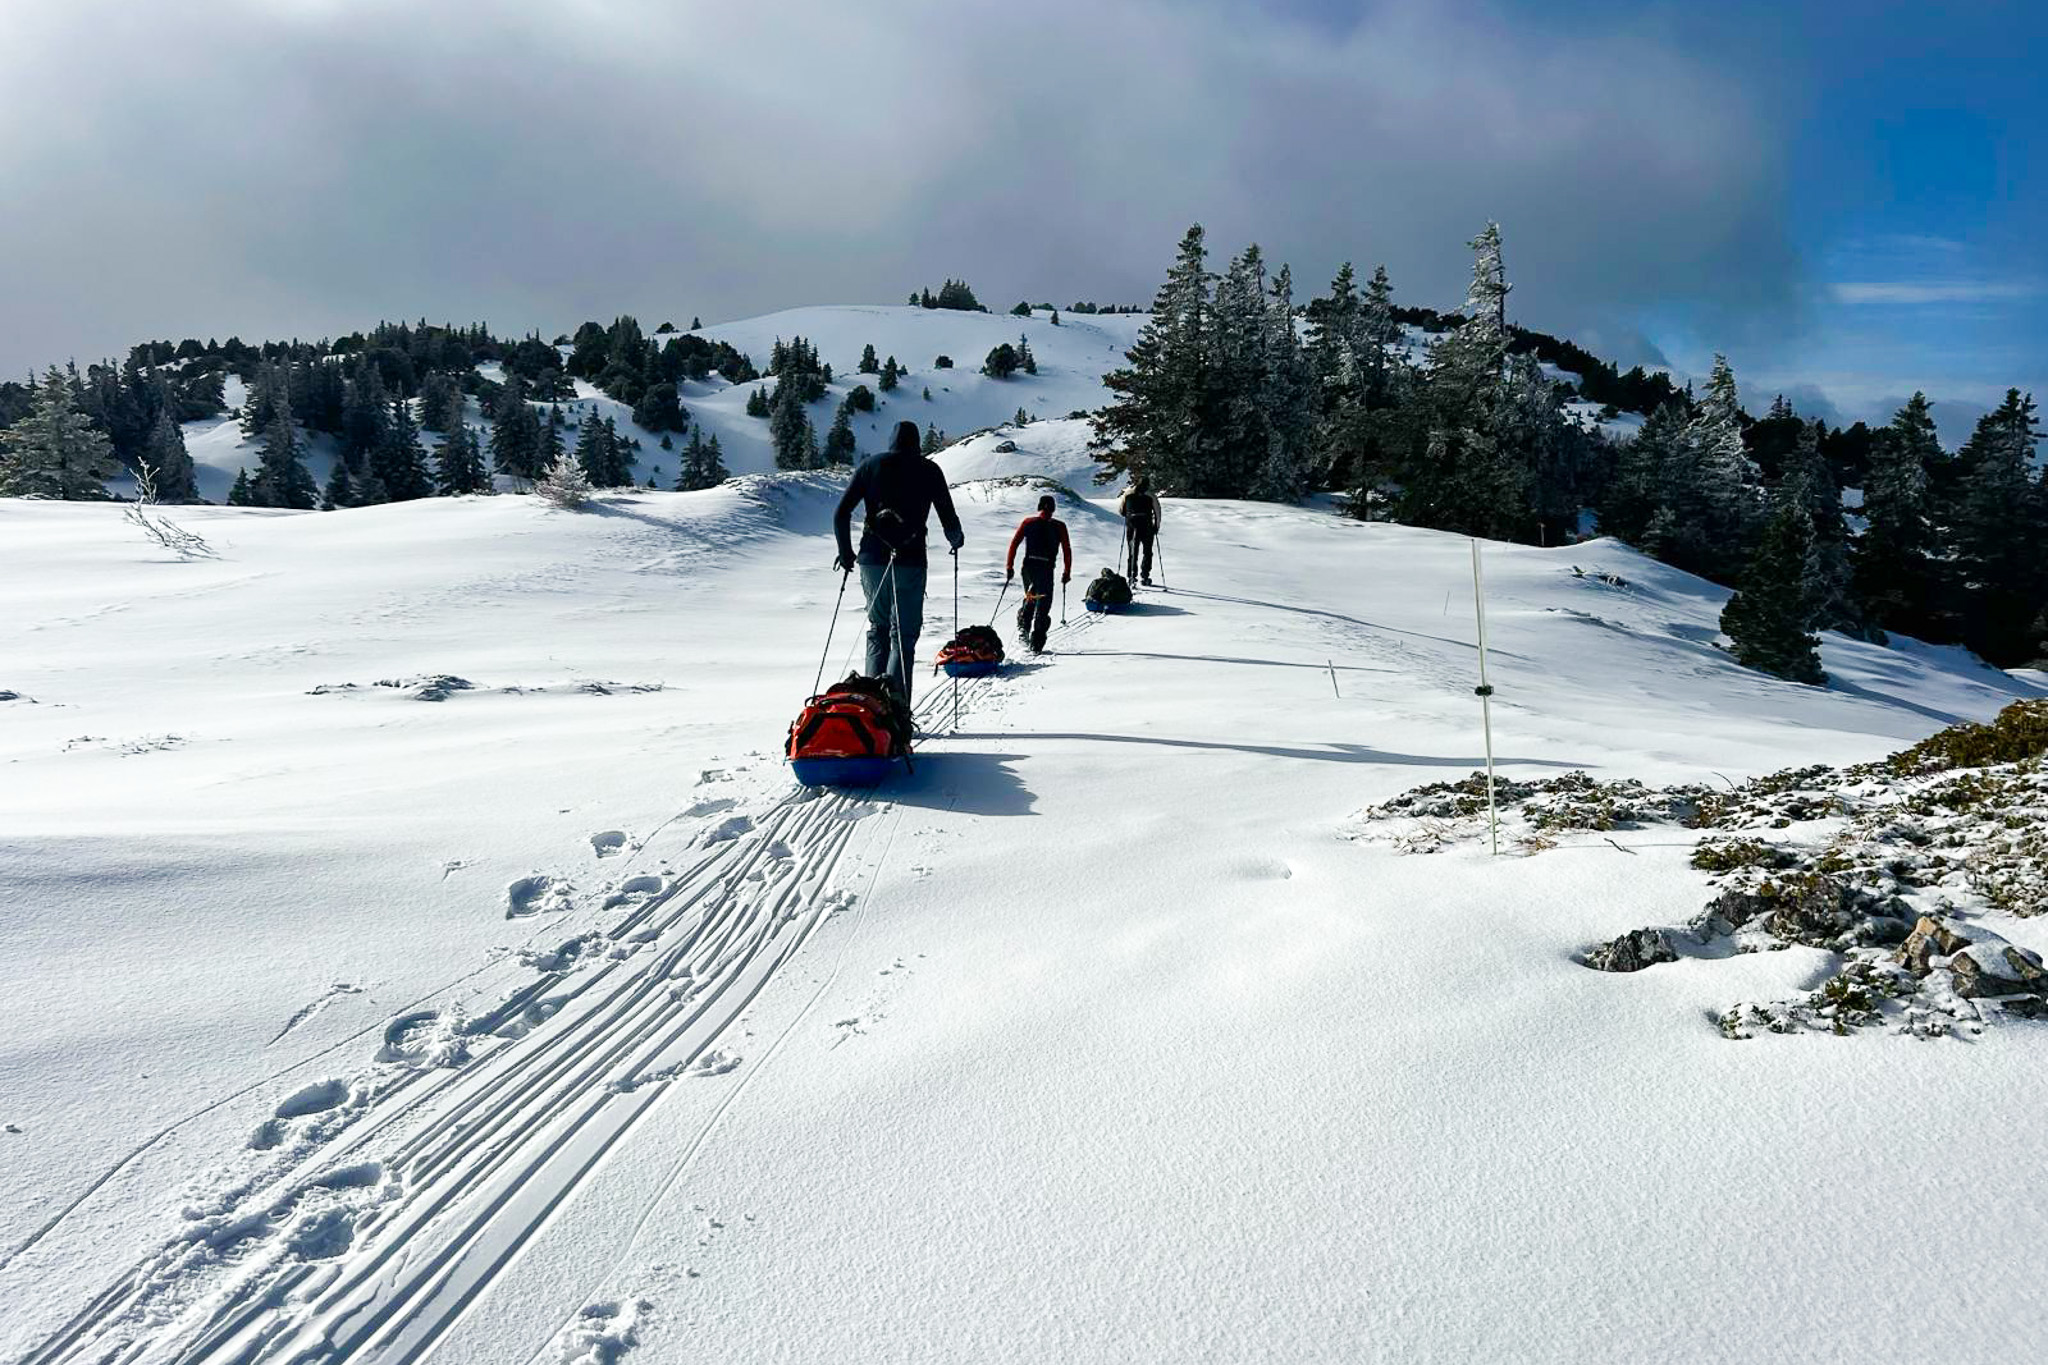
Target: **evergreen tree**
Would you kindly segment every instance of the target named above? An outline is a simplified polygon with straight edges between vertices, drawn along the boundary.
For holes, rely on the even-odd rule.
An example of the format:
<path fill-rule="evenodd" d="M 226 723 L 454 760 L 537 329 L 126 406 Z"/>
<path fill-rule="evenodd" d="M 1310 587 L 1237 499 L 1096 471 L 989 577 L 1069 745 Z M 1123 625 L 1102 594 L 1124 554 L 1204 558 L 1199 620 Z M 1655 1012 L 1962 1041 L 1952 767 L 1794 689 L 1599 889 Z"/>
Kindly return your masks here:
<path fill-rule="evenodd" d="M 944 447 L 944 441 L 943 434 L 938 431 L 934 424 L 928 423 L 921 443 L 921 451 L 926 455 L 933 455 L 941 451 Z"/>
<path fill-rule="evenodd" d="M 811 428 L 795 382 L 785 379 L 778 387 L 771 405 L 770 438 L 776 468 L 784 470 L 801 470 L 813 467 L 814 432 L 810 438 L 812 444 L 806 443 L 806 434 Z"/>
<path fill-rule="evenodd" d="M 1874 623 L 1883 628 L 1928 636 L 1936 607 L 1936 536 L 1931 516 L 1930 471 L 1944 459 L 1927 397 L 1917 391 L 1874 441 L 1864 491 L 1865 531 L 1855 544 L 1855 587 Z"/>
<path fill-rule="evenodd" d="M 402 397 L 392 400 L 390 418 L 386 425 L 384 438 L 369 457 L 369 469 L 383 485 L 390 501 L 405 501 L 429 496 L 433 490 L 419 436 L 408 401 Z"/>
<path fill-rule="evenodd" d="M 679 402 L 676 386 L 669 382 L 659 382 L 648 386 L 633 410 L 633 421 L 644 429 L 655 432 L 680 431 L 687 428 L 689 421 L 688 414 Z"/>
<path fill-rule="evenodd" d="M 1103 383 L 1116 397 L 1094 416 L 1102 483 L 1125 474 L 1148 473 L 1157 491 L 1194 496 L 1211 496 L 1219 441 L 1210 351 L 1213 322 L 1212 285 L 1203 230 L 1197 223 L 1184 234 L 1174 263 L 1153 302 L 1152 313 L 1126 355 L 1126 365 L 1104 377 Z"/>
<path fill-rule="evenodd" d="M 581 424 L 573 458 L 575 464 L 586 481 L 593 486 L 602 486 L 602 481 L 608 474 L 612 464 L 607 434 L 603 423 L 593 417 L 585 419 Z"/>
<path fill-rule="evenodd" d="M 1027 338 L 1020 334 L 1017 352 L 1019 364 L 1026 374 L 1035 376 L 1038 372 L 1035 357 L 1032 352 Z"/>
<path fill-rule="evenodd" d="M 76 394 L 66 375 L 52 367 L 37 388 L 28 414 L 0 434 L 0 495 L 71 500 L 97 500 L 107 497 L 104 481 L 121 473 L 110 439 L 80 410 Z"/>
<path fill-rule="evenodd" d="M 880 363 L 877 357 L 875 347 L 870 343 L 863 348 L 858 367 L 858 372 L 866 374 L 880 374 Z"/>
<path fill-rule="evenodd" d="M 745 406 L 746 415 L 758 418 L 766 418 L 772 414 L 765 386 L 756 386 L 750 393 Z M 889 387 L 885 382 L 884 387 Z"/>
<path fill-rule="evenodd" d="M 280 393 L 276 401 L 271 425 L 264 435 L 258 470 L 251 488 L 252 499 L 257 506 L 310 510 L 316 506 L 318 491 L 303 462 L 296 424 L 287 398 Z"/>
<path fill-rule="evenodd" d="M 895 357 L 891 354 L 882 365 L 878 382 L 879 389 L 884 392 L 894 391 L 903 372 Z"/>
<path fill-rule="evenodd" d="M 1615 474 L 1604 491 L 1599 508 L 1599 530 L 1656 554 L 1663 553 L 1650 547 L 1650 529 L 1662 513 L 1657 536 L 1667 540 L 1675 534 L 1675 515 L 1670 506 L 1673 469 L 1686 447 L 1688 416 L 1680 403 L 1670 401 L 1657 408 L 1635 435 L 1620 446 Z"/>
<path fill-rule="evenodd" d="M 1763 509 L 1760 470 L 1749 457 L 1742 435 L 1742 416 L 1735 378 L 1725 356 L 1716 355 L 1706 395 L 1690 428 L 1691 478 L 1684 480 L 1684 496 L 1674 508 L 1682 522 L 1691 517 L 1692 562 L 1682 565 L 1722 581 L 1732 578 L 1734 567 L 1743 563 Z"/>
<path fill-rule="evenodd" d="M 849 465 L 855 462 L 857 445 L 850 421 L 848 405 L 842 403 L 837 410 L 823 446 L 822 457 L 825 465 Z"/>
<path fill-rule="evenodd" d="M 564 456 L 557 459 L 534 481 L 533 490 L 536 495 L 554 506 L 572 510 L 583 506 L 591 499 L 592 485 L 578 460 Z M 597 426 L 595 421 L 584 423 L 585 428 Z"/>
<path fill-rule="evenodd" d="M 565 423 L 558 405 L 551 404 L 545 421 L 537 422 L 538 437 L 533 467 L 542 471 L 551 468 L 563 454 L 565 449 L 564 435 Z"/>
<path fill-rule="evenodd" d="M 353 506 L 355 493 L 345 460 L 337 459 L 333 465 L 330 477 L 323 491 L 320 510 L 331 511 Z"/>
<path fill-rule="evenodd" d="M 2041 642 L 2036 630 L 2048 588 L 2042 544 L 2048 543 L 2048 527 L 2033 474 L 2034 447 L 2043 434 L 2035 427 L 2035 405 L 2031 397 L 2012 388 L 1999 408 L 1983 417 L 1957 457 L 1959 473 L 1949 516 L 1956 568 L 1963 594 L 1963 641 L 1994 665 L 2008 667 L 2032 661 Z"/>
<path fill-rule="evenodd" d="M 982 368 L 982 373 L 997 379 L 1008 379 L 1020 366 L 1021 360 L 1016 349 L 1006 342 L 998 345 L 989 352 Z"/>
<path fill-rule="evenodd" d="M 232 486 L 227 500 L 229 505 L 246 507 L 256 505 L 253 490 L 247 467 L 240 469 Z"/>
<path fill-rule="evenodd" d="M 1818 638 L 1812 631 L 1812 602 L 1803 581 L 1812 544 L 1812 534 L 1806 511 L 1795 496 L 1780 495 L 1744 571 L 1739 589 L 1724 608 L 1720 627 L 1730 637 L 1733 655 L 1744 665 L 1793 682 L 1818 685 L 1827 681 L 1819 663 Z"/>
<path fill-rule="evenodd" d="M 342 458 L 349 463 L 352 473 L 360 473 L 366 469 L 373 454 L 388 441 L 391 404 L 378 367 L 365 361 L 357 361 L 351 378 L 346 382 L 341 414 Z"/>
<path fill-rule="evenodd" d="M 434 372 L 427 375 L 421 382 L 419 396 L 420 425 L 425 430 L 440 434 L 448 433 L 461 421 L 462 409 L 456 405 L 461 397 L 460 390 L 445 373 Z"/>
<path fill-rule="evenodd" d="M 465 423 L 458 423 L 447 434 L 435 457 L 435 480 L 438 492 L 444 496 L 460 496 L 490 492 L 490 481 L 476 432 Z M 550 465 L 561 450 L 558 425 L 550 423 L 554 436 Z"/>
<path fill-rule="evenodd" d="M 1813 625 L 1858 635 L 1864 628 L 1862 613 L 1853 600 L 1849 559 L 1849 531 L 1842 508 L 1841 490 L 1820 451 L 1820 424 L 1802 423 L 1803 429 L 1780 477 L 1782 496 L 1798 503 L 1806 514 L 1812 537 L 1801 577 Z"/>
<path fill-rule="evenodd" d="M 540 461 L 541 424 L 527 400 L 524 382 L 515 374 L 508 374 L 506 384 L 494 408 L 490 446 L 493 465 L 499 474 L 527 481 L 535 480 L 549 467 Z"/>
<path fill-rule="evenodd" d="M 1266 448 L 1249 490 L 1254 497 L 1283 502 L 1295 502 L 1306 492 L 1314 432 L 1318 414 L 1313 370 L 1296 331 L 1290 267 L 1283 264 L 1272 280 L 1265 303 L 1265 350 L 1260 402 L 1269 414 L 1266 424 Z"/>
<path fill-rule="evenodd" d="M 145 443 L 143 459 L 152 471 L 158 501 L 164 503 L 184 503 L 197 501 L 196 470 L 188 452 L 176 416 L 175 403 L 164 407 L 158 412 Z"/>

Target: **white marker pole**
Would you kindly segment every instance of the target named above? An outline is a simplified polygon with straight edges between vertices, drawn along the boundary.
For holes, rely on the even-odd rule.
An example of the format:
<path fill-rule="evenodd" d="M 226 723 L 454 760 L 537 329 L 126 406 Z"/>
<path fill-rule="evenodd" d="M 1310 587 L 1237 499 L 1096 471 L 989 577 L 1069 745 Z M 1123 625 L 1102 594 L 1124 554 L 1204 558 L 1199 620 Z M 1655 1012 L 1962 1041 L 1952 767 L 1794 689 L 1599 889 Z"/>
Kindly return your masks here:
<path fill-rule="evenodd" d="M 1488 680 L 1486 623 L 1483 596 L 1483 584 L 1479 543 L 1476 538 L 1471 543 L 1478 642 L 1479 675 L 1480 681 L 1475 693 L 1481 698 L 1487 770 L 1487 792 L 1491 853 L 1498 855 L 1498 823 L 1495 796 L 1494 761 L 1490 722 L 1490 699 L 1493 691 Z"/>

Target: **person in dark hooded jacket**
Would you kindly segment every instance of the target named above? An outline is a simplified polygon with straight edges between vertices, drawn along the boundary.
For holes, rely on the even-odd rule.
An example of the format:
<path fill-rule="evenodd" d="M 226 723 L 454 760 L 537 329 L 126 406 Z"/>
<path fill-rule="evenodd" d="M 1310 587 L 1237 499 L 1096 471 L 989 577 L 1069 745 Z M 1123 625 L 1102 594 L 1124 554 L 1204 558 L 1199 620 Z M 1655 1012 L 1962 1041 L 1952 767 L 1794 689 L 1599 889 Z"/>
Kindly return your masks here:
<path fill-rule="evenodd" d="M 859 465 L 833 516 L 838 553 L 834 566 L 844 572 L 859 568 L 867 609 L 866 673 L 889 678 L 905 702 L 910 698 L 909 672 L 922 624 L 927 571 L 926 538 L 929 513 L 936 508 L 951 552 L 956 553 L 965 540 L 943 471 L 921 451 L 920 428 L 912 421 L 899 422 L 889 450 Z M 850 538 L 852 509 L 863 504 L 866 508 L 858 551 Z"/>
<path fill-rule="evenodd" d="M 1127 579 L 1149 585 L 1155 543 L 1161 520 L 1160 500 L 1151 490 L 1148 478 L 1140 474 L 1119 500 L 1118 509 L 1126 524 Z"/>

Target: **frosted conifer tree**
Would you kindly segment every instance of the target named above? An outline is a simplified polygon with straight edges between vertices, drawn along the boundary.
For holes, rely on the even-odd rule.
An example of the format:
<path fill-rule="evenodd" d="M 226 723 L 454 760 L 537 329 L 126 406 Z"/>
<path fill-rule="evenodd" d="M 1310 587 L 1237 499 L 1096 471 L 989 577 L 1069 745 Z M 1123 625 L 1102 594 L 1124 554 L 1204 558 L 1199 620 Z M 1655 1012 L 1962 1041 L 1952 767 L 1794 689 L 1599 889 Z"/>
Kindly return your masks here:
<path fill-rule="evenodd" d="M 29 413 L 0 435 L 0 495 L 71 500 L 95 500 L 106 498 L 105 480 L 121 473 L 110 440 L 78 408 L 72 387 L 64 374 L 52 367 L 38 387 Z"/>
<path fill-rule="evenodd" d="M 565 453 L 557 459 L 533 484 L 534 494 L 555 507 L 572 510 L 580 508 L 591 500 L 592 486 L 579 462 Z M 585 427 L 593 427 L 596 423 L 586 423 Z"/>

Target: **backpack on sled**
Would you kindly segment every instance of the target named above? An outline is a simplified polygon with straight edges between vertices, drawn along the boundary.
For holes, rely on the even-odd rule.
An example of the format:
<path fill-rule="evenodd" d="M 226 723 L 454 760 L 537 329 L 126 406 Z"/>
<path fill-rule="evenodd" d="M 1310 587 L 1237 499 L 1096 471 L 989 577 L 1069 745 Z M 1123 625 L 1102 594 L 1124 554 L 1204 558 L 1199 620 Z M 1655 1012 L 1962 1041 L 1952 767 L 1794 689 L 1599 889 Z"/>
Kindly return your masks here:
<path fill-rule="evenodd" d="M 1121 610 L 1133 601 L 1133 593 L 1128 579 L 1105 566 L 1095 580 L 1091 582 L 1084 595 L 1084 605 L 1088 611 L 1096 613 L 1113 613 Z"/>
<path fill-rule="evenodd" d="M 998 670 L 1005 657 L 1005 650 L 1000 635 L 989 625 L 972 624 L 962 629 L 938 653 L 935 666 L 951 677 L 970 678 L 989 676 Z"/>
<path fill-rule="evenodd" d="M 809 699 L 789 730 L 786 753 L 798 782 L 806 786 L 872 786 L 884 779 L 900 758 L 908 759 L 913 731 L 910 712 L 885 679 L 854 674 Z"/>

